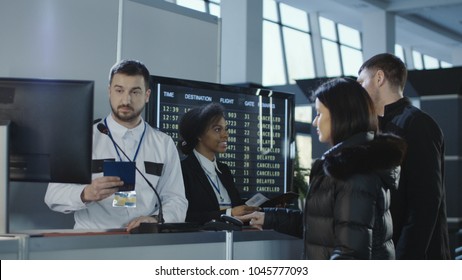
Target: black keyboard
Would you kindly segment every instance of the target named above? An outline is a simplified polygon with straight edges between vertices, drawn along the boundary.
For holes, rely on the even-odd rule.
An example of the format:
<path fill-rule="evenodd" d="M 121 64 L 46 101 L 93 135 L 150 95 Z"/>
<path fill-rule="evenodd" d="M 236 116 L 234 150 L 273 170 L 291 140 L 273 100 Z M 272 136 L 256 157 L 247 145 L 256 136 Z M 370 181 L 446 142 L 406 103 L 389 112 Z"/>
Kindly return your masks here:
<path fill-rule="evenodd" d="M 141 233 L 164 233 L 187 232 L 193 232 L 201 230 L 203 228 L 199 224 L 195 223 L 186 222 L 184 223 L 165 223 L 161 224 L 153 223 L 140 223 L 140 226 L 131 230 L 130 233 L 136 234 Z"/>

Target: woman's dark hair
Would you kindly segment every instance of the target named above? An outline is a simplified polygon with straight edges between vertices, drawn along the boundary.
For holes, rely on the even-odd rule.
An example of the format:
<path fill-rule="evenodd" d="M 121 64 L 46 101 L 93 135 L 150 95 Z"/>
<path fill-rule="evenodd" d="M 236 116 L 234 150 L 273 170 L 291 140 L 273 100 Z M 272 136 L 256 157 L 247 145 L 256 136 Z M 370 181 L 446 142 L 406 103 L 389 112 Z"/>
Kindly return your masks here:
<path fill-rule="evenodd" d="M 315 97 L 329 110 L 331 118 L 331 126 L 332 144 L 335 145 L 360 132 L 378 131 L 378 119 L 371 99 L 367 92 L 359 83 L 352 79 L 348 78 L 336 78 L 321 85 L 314 93 Z"/>
<path fill-rule="evenodd" d="M 204 105 L 200 107 L 196 107 L 191 109 L 186 113 L 182 117 L 179 124 L 179 129 L 180 139 L 178 143 L 178 148 L 185 154 L 190 154 L 199 142 L 198 138 L 205 133 L 206 129 L 213 123 L 214 123 L 224 116 L 224 108 L 221 104 L 217 103 L 209 103 L 211 104 Z"/>

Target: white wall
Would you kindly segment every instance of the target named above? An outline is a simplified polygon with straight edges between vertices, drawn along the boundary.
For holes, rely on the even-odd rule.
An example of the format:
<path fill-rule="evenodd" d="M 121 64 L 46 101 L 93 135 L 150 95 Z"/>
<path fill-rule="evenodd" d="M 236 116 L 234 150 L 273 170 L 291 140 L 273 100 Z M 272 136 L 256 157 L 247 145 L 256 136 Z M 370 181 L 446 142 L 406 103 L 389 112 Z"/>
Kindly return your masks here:
<path fill-rule="evenodd" d="M 153 75 L 167 76 L 212 82 L 219 82 L 220 54 L 220 22 L 216 17 L 187 9 L 164 1 L 132 0 L 123 0 L 120 11 L 119 0 L 0 0 L 0 77 L 45 78 L 60 79 L 95 80 L 95 97 L 94 118 L 105 117 L 109 111 L 107 89 L 109 68 L 117 61 L 118 55 L 122 58 L 139 59 L 145 63 Z M 43 202 L 43 196 L 47 185 L 43 183 L 28 183 L 12 182 L 10 188 L 10 229 L 14 230 L 61 227 L 71 227 L 73 223 L 72 215 L 65 215 L 51 212 Z M 119 11 L 122 16 L 119 26 Z"/>
<path fill-rule="evenodd" d="M 107 98 L 107 82 L 109 69 L 117 61 L 117 38 L 121 36 L 121 50 L 122 58 L 138 59 L 146 63 L 152 74 L 214 82 L 219 82 L 220 29 L 218 18 L 162 1 L 127 0 L 123 1 L 122 33 L 118 33 L 119 0 L 0 0 L 0 76 L 6 77 L 74 79 L 95 80 L 95 118 L 105 116 L 109 110 Z"/>
<path fill-rule="evenodd" d="M 1 0 L 0 9 L 0 76 L 9 77 L 43 78 L 95 80 L 95 108 L 106 107 L 107 96 L 102 103 L 102 95 L 106 92 L 108 69 L 115 62 L 117 42 L 117 26 L 118 2 L 113 0 L 103 0 L 97 1 L 85 0 L 81 1 L 61 0 Z"/>
<path fill-rule="evenodd" d="M 122 58 L 137 58 L 143 61 L 148 67 L 152 75 L 157 75 L 219 83 L 220 51 L 220 21 L 216 17 L 162 1 L 142 0 L 125 1 L 123 9 L 123 15 L 122 44 L 121 48 Z"/>

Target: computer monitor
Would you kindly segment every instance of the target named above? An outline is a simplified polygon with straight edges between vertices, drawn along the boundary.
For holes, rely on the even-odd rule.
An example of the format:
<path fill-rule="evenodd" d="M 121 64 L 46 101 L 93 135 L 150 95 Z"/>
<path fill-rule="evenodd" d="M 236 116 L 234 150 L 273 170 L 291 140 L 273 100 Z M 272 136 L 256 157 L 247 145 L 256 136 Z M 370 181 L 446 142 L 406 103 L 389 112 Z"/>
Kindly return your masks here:
<path fill-rule="evenodd" d="M 13 181 L 46 182 L 81 183 L 91 183 L 92 130 L 94 82 L 89 81 L 37 79 L 13 78 L 0 78 L 0 121 L 10 121 L 8 132 L 9 152 L 9 179 Z"/>

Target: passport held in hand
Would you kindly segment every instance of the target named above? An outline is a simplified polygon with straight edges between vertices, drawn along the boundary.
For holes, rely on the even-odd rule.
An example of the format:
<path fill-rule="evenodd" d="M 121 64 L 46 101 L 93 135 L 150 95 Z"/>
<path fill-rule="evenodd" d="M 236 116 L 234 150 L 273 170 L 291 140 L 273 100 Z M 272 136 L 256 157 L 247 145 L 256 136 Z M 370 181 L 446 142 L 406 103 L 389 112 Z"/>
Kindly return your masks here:
<path fill-rule="evenodd" d="M 108 161 L 104 161 L 103 166 L 104 176 L 115 176 L 119 177 L 124 182 L 123 186 L 119 187 L 119 191 L 123 192 L 128 191 L 133 191 L 135 188 L 135 181 L 136 173 L 135 162 L 124 162 Z"/>

